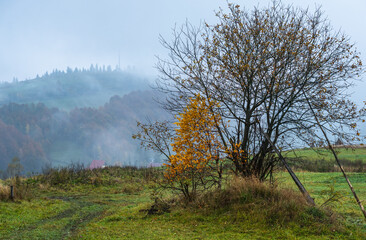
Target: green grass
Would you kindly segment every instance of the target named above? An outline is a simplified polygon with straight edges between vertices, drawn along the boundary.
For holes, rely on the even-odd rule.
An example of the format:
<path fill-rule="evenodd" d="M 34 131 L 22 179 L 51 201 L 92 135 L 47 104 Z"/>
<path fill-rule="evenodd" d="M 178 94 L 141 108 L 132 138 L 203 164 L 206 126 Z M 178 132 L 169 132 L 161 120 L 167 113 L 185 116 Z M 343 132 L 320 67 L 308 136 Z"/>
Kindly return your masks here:
<path fill-rule="evenodd" d="M 332 153 L 328 149 L 322 148 L 317 148 L 313 149 L 299 149 L 292 151 L 284 152 L 283 154 L 287 159 L 289 163 L 293 168 L 313 172 L 330 172 L 339 171 L 339 168 L 336 162 Z M 346 171 L 357 172 L 366 172 L 366 148 L 364 147 L 358 146 L 354 148 L 344 148 L 346 147 L 335 148 L 339 159 L 342 165 Z"/>
<path fill-rule="evenodd" d="M 0 203 L 0 239 L 36 239 L 36 236 L 41 237 L 42 234 L 45 237 L 54 237 L 54 231 L 64 223 L 58 221 L 54 223 L 52 228 L 48 228 L 49 224 L 52 223 L 51 219 L 57 220 L 57 216 L 71 206 L 70 202 L 65 202 L 60 200 L 40 199 L 28 202 L 29 201 L 23 201 L 19 203 L 5 202 Z"/>
<path fill-rule="evenodd" d="M 33 180 L 35 197 L 29 201 L 5 202 L 0 202 L 0 239 L 366 239 L 366 225 L 361 213 L 351 196 L 340 173 L 319 173 L 299 172 L 298 175 L 319 206 L 328 197 L 321 191 L 329 189 L 335 180 L 335 191 L 341 192 L 345 197 L 330 207 L 341 215 L 340 220 L 343 227 L 335 227 L 325 218 L 314 219 L 323 212 L 316 209 L 309 208 L 299 216 L 300 220 L 282 224 L 268 223 L 266 206 L 260 204 L 264 202 L 254 200 L 246 205 L 213 209 L 177 206 L 171 208 L 171 212 L 167 212 L 160 215 L 147 215 L 146 211 L 152 204 L 151 194 L 154 183 L 149 180 L 147 172 L 143 170 L 132 169 L 128 170 L 119 170 L 115 168 L 97 171 L 101 179 L 98 185 L 85 182 L 76 182 L 72 179 L 65 179 L 61 185 L 48 185 L 44 183 L 39 187 L 40 181 L 47 181 L 51 178 Z M 366 199 L 366 174 L 352 173 L 350 177 L 353 184 L 361 199 Z M 277 183 L 292 188 L 296 188 L 286 172 L 280 172 L 275 175 Z"/>
<path fill-rule="evenodd" d="M 321 160 L 330 161 L 334 161 L 334 157 L 330 151 L 326 149 L 322 148 L 316 148 L 315 151 L 313 149 L 302 149 L 296 150 L 293 152 L 288 152 L 285 156 L 290 158 L 295 157 L 297 157 L 305 159 L 311 161 Z M 361 161 L 366 164 L 366 147 L 364 148 L 335 148 L 339 158 L 340 159 L 351 161 Z"/>
<path fill-rule="evenodd" d="M 300 180 L 310 194 L 315 200 L 316 204 L 320 205 L 330 198 L 331 189 L 334 188 L 333 193 L 337 192 L 340 198 L 338 202 L 334 202 L 331 207 L 338 213 L 340 213 L 350 224 L 354 223 L 359 224 L 366 230 L 365 220 L 359 207 L 346 181 L 340 172 L 323 173 L 307 172 L 298 172 L 297 175 Z M 366 173 L 347 173 L 348 176 L 360 200 L 366 205 Z M 287 172 L 279 172 L 276 177 L 278 184 L 287 186 L 295 189 L 297 188 Z"/>

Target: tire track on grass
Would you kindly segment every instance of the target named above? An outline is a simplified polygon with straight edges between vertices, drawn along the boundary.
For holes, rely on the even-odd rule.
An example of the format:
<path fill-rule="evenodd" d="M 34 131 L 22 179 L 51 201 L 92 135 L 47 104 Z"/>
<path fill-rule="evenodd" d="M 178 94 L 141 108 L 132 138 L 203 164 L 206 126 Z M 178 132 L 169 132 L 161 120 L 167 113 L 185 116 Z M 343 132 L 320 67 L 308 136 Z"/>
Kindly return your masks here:
<path fill-rule="evenodd" d="M 43 219 L 24 227 L 20 229 L 15 233 L 13 237 L 7 239 L 34 239 L 34 237 L 45 239 L 49 239 L 52 234 L 52 239 L 64 239 L 69 238 L 75 235 L 78 231 L 79 227 L 85 225 L 101 215 L 105 210 L 105 206 L 102 204 L 88 201 L 85 199 L 78 197 L 49 197 L 49 199 L 56 199 L 72 203 L 70 207 L 56 215 L 48 218 Z M 65 218 L 67 222 L 65 226 L 61 227 L 60 231 L 56 235 L 50 233 L 46 230 L 41 228 L 45 225 L 50 224 L 54 224 L 56 225 L 64 220 Z"/>

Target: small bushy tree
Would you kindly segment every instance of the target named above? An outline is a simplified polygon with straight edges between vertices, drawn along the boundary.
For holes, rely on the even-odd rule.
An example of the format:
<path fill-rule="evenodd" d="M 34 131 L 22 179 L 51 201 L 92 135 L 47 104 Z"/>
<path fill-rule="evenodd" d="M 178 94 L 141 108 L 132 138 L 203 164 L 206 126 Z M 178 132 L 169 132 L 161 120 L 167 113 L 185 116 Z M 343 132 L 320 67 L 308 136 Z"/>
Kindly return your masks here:
<path fill-rule="evenodd" d="M 193 198 L 198 189 L 204 189 L 209 188 L 215 185 L 221 187 L 222 169 L 221 156 L 223 151 L 223 147 L 220 142 L 216 129 L 216 125 L 221 121 L 221 116 L 214 111 L 220 106 L 213 100 L 207 99 L 198 94 L 196 97 L 190 99 L 187 105 L 179 115 L 175 124 L 177 127 L 175 130 L 176 135 L 173 139 L 172 148 L 174 154 L 170 156 L 166 168 L 165 178 L 173 185 L 178 184 L 180 189 L 189 200 Z"/>
<path fill-rule="evenodd" d="M 133 138 L 138 139 L 143 147 L 149 150 L 153 150 L 165 156 L 166 160 L 163 186 L 169 188 L 180 191 L 185 197 L 189 201 L 193 200 L 196 195 L 197 191 L 208 189 L 215 186 L 221 187 L 222 175 L 223 168 L 222 157 L 225 150 L 220 141 L 217 130 L 217 126 L 222 121 L 221 116 L 216 112 L 219 107 L 216 101 L 205 98 L 199 95 L 192 97 L 185 108 L 176 117 L 175 127 L 173 127 L 167 122 L 157 122 L 145 124 L 138 122 L 139 132 L 133 135 Z"/>

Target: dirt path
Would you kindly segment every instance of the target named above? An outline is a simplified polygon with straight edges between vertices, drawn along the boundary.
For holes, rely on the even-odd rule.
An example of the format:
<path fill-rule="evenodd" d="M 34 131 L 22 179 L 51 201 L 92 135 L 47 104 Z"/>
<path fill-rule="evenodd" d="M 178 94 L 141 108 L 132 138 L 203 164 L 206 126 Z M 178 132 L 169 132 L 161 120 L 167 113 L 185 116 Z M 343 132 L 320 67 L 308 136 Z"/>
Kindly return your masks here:
<path fill-rule="evenodd" d="M 71 207 L 58 214 L 54 216 L 40 220 L 41 221 L 36 222 L 31 225 L 27 225 L 23 228 L 17 231 L 16 238 L 9 238 L 12 239 L 68 239 L 75 235 L 80 227 L 84 226 L 91 221 L 96 218 L 102 215 L 105 210 L 106 206 L 100 203 L 88 201 L 88 197 L 75 197 L 72 196 L 68 197 L 49 197 L 49 199 L 57 199 L 71 203 Z"/>

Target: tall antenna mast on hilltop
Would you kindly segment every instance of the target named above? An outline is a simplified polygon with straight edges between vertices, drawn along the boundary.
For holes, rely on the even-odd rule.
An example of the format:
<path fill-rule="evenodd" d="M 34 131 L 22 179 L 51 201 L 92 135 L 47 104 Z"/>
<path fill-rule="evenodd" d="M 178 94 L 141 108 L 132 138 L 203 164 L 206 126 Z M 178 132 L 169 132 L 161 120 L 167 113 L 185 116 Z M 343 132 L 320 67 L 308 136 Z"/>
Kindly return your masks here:
<path fill-rule="evenodd" d="M 120 52 L 119 50 L 118 57 L 118 70 L 121 70 L 120 65 Z"/>

